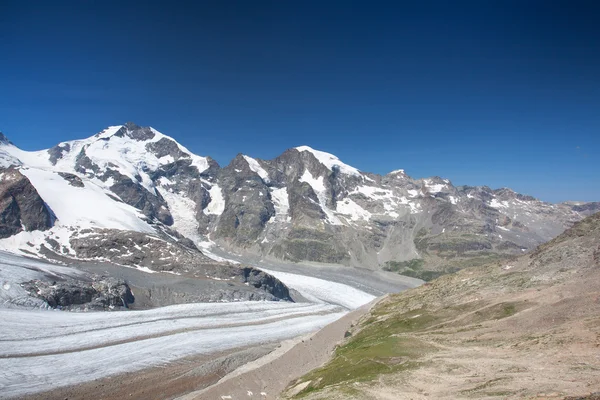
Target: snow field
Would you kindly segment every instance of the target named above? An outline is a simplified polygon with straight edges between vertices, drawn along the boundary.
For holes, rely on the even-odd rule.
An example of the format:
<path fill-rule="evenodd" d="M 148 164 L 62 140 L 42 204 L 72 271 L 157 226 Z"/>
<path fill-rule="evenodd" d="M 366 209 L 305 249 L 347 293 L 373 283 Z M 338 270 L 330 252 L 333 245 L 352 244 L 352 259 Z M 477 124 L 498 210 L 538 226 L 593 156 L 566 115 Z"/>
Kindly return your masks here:
<path fill-rule="evenodd" d="M 311 332 L 328 324 L 341 317 L 345 313 L 331 313 L 333 314 L 304 316 L 259 325 L 209 329 L 185 332 L 110 346 L 75 352 L 34 357 L 12 358 L 0 358 L 0 396 L 19 396 L 70 385 L 118 374 L 132 372 L 154 366 L 159 366 L 189 356 L 214 353 L 220 351 L 282 340 Z"/>
<path fill-rule="evenodd" d="M 371 301 L 374 297 L 349 286 L 301 275 L 266 270 L 303 295 L 310 303 L 264 302 L 209 303 L 186 304 L 141 311 L 75 313 L 52 310 L 33 310 L 0 308 L 0 380 L 0 397 L 25 395 L 161 365 L 189 356 L 208 354 L 231 349 L 285 340 L 317 330 L 345 315 L 347 311 Z M 57 266 L 0 252 L 0 294 L 4 294 L 6 288 L 20 288 L 19 283 L 48 274 L 63 276 L 75 276 L 80 272 L 68 267 Z"/>

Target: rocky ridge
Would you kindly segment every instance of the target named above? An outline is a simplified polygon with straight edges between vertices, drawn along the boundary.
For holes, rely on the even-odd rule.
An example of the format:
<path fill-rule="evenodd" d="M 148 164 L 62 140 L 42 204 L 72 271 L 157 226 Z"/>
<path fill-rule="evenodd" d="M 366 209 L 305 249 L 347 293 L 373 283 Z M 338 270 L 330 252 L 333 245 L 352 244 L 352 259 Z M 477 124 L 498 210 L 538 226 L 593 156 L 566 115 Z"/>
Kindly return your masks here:
<path fill-rule="evenodd" d="M 487 187 L 454 186 L 449 180 L 437 177 L 413 179 L 400 169 L 383 176 L 359 171 L 330 154 L 304 146 L 287 150 L 274 160 L 261 160 L 240 154 L 223 169 L 212 158 L 197 156 L 171 138 L 152 128 L 128 124 L 108 128 L 87 139 L 64 142 L 48 150 L 28 153 L 17 148 L 4 137 L 0 144 L 0 165 L 11 174 L 20 173 L 36 189 L 47 206 L 33 208 L 20 217 L 33 219 L 42 225 L 18 224 L 13 205 L 4 206 L 5 236 L 11 236 L 7 250 L 22 250 L 40 254 L 41 246 L 63 255 L 86 258 L 91 256 L 83 244 L 104 235 L 103 228 L 112 230 L 111 243 L 120 245 L 126 254 L 101 252 L 105 259 L 152 268 L 175 270 L 167 255 L 160 261 L 154 256 L 154 265 L 144 265 L 135 234 L 130 234 L 132 241 L 115 232 L 125 231 L 160 237 L 167 243 L 196 251 L 195 245 L 209 241 L 236 253 L 258 255 L 273 259 L 330 263 L 391 270 L 427 279 L 426 271 L 449 272 L 465 264 L 480 264 L 521 254 L 556 236 L 577 221 L 600 209 L 600 203 L 575 203 L 549 204 L 505 188 L 493 190 Z M 68 192 L 70 198 L 89 198 L 102 207 L 77 211 L 81 204 L 65 209 L 56 199 Z M 49 229 L 45 235 L 18 235 L 22 231 L 35 232 L 39 228 Z M 58 219 L 57 223 L 49 222 L 52 212 Z"/>

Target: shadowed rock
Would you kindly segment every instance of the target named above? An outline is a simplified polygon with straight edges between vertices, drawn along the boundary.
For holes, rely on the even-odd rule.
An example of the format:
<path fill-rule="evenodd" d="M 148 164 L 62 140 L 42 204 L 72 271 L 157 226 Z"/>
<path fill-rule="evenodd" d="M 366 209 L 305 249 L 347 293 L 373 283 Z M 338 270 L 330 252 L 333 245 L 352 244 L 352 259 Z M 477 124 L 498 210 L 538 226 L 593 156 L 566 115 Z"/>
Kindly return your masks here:
<path fill-rule="evenodd" d="M 0 170 L 0 238 L 6 238 L 22 231 L 46 230 L 53 226 L 54 218 L 52 213 L 28 178 L 21 174 L 18 170 L 9 168 L 9 169 Z"/>

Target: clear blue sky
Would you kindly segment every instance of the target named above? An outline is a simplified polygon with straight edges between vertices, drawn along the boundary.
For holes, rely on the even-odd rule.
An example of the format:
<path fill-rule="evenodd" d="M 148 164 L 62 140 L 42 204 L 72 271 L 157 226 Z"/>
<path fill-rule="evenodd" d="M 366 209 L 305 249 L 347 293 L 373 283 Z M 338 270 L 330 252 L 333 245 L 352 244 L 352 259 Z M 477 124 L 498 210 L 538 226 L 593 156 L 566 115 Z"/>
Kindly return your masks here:
<path fill-rule="evenodd" d="M 90 136 L 105 127 L 130 121 L 152 126 L 173 137 L 198 154 L 209 155 L 225 166 L 238 152 L 269 160 L 289 148 L 304 144 L 336 154 L 347 163 L 365 171 L 384 173 L 403 167 L 412 177 L 443 176 L 457 184 L 504 186 L 550 201 L 600 199 L 600 1 L 476 1 L 472 2 L 274 1 L 120 1 L 4 1 L 0 2 L 0 128 L 16 145 L 29 150 L 47 148 L 61 141 Z"/>

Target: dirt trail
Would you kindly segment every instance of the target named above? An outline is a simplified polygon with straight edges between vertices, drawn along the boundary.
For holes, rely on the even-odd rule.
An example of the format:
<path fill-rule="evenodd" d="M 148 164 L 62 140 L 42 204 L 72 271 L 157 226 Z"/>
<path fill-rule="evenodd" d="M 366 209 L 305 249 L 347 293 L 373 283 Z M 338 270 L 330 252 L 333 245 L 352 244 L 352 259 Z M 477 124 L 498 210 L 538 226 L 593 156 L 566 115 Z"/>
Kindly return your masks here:
<path fill-rule="evenodd" d="M 183 400 L 225 399 L 229 400 L 244 399 L 259 399 L 263 400 L 276 399 L 279 393 L 286 387 L 289 382 L 322 365 L 328 360 L 335 347 L 344 337 L 345 332 L 362 317 L 379 300 L 377 299 L 330 324 L 314 334 L 297 339 L 295 344 L 287 343 L 282 351 L 276 352 L 243 367 L 244 372 L 238 373 L 234 372 L 209 388 L 196 392 L 191 393 L 178 399 Z"/>

